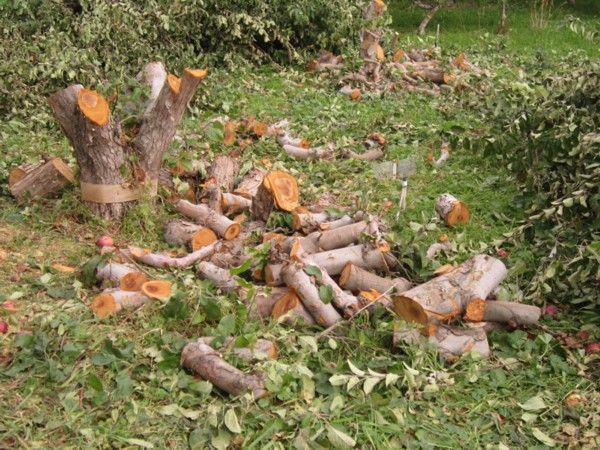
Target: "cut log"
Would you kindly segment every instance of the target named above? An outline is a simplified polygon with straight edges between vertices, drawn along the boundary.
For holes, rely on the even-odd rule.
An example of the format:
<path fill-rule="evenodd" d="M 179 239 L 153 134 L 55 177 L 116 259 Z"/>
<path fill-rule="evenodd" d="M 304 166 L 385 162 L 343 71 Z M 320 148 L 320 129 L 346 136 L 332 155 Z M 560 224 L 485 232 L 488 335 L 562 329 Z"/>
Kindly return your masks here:
<path fill-rule="evenodd" d="M 452 74 L 445 73 L 443 69 L 437 68 L 422 68 L 411 73 L 412 77 L 417 77 L 427 81 L 430 81 L 438 85 L 447 84 L 454 78 Z"/>
<path fill-rule="evenodd" d="M 536 306 L 504 301 L 487 301 L 480 299 L 475 299 L 467 305 L 465 313 L 465 320 L 475 322 L 481 322 L 483 321 L 507 323 L 513 326 L 530 325 L 537 323 L 541 316 L 542 310 Z"/>
<path fill-rule="evenodd" d="M 382 30 L 376 29 L 366 29 L 361 31 L 360 36 L 361 44 L 360 55 L 363 60 L 363 65 L 361 68 L 360 73 L 366 77 L 369 82 L 377 83 L 380 79 L 380 73 L 381 61 L 383 54 L 382 49 L 380 45 L 380 41 L 382 37 Z"/>
<path fill-rule="evenodd" d="M 135 273 L 139 272 L 138 269 L 132 266 L 123 264 L 115 263 L 108 263 L 102 266 L 101 266 L 96 269 L 96 277 L 99 281 L 110 280 L 113 285 L 119 285 L 122 278 L 126 275 L 130 273 Z"/>
<path fill-rule="evenodd" d="M 440 251 L 448 251 L 452 249 L 452 245 L 449 241 L 446 241 L 442 242 L 438 242 L 433 244 L 429 247 L 428 248 L 426 252 L 426 258 L 429 260 L 433 260 Z"/>
<path fill-rule="evenodd" d="M 147 250 L 130 246 L 126 251 L 122 249 L 122 253 L 126 256 L 138 262 L 151 266 L 161 268 L 166 268 L 170 267 L 177 268 L 183 268 L 188 267 L 201 260 L 208 258 L 213 255 L 217 248 L 218 241 L 209 245 L 179 258 L 170 256 L 171 255 L 160 253 L 151 253 Z"/>
<path fill-rule="evenodd" d="M 352 224 L 355 220 L 351 217 L 346 215 L 338 219 L 322 223 L 318 225 L 321 230 L 332 230 L 340 228 L 344 226 Z"/>
<path fill-rule="evenodd" d="M 350 97 L 351 100 L 356 101 L 360 100 L 362 96 L 361 91 L 359 88 L 353 88 L 350 84 L 342 86 L 339 90 L 339 92 L 346 95 Z"/>
<path fill-rule="evenodd" d="M 297 183 L 294 177 L 284 172 L 278 171 L 272 171 L 265 175 L 262 182 L 252 203 L 252 215 L 253 219 L 258 220 L 267 221 L 270 214 L 274 208 L 290 212 L 295 210 L 299 205 L 299 193 Z"/>
<path fill-rule="evenodd" d="M 233 337 L 227 337 L 218 349 L 222 352 L 230 352 L 232 353 L 241 359 L 248 362 L 256 362 L 267 359 L 276 359 L 278 355 L 278 348 L 274 342 L 264 339 L 257 339 L 251 346 L 243 347 L 236 346 L 236 339 Z M 210 336 L 208 337 L 199 337 L 196 342 L 210 346 L 215 341 L 215 337 Z"/>
<path fill-rule="evenodd" d="M 283 269 L 283 279 L 286 285 L 294 290 L 302 301 L 304 306 L 319 325 L 328 327 L 341 320 L 341 316 L 331 303 L 324 303 L 321 299 L 319 293 L 319 289 L 311 277 L 304 270 L 304 264 L 297 262 L 289 262 Z"/>
<path fill-rule="evenodd" d="M 369 20 L 376 17 L 381 17 L 387 8 L 383 0 L 372 0 L 367 7 L 363 11 L 363 19 Z"/>
<path fill-rule="evenodd" d="M 14 167 L 9 171 L 8 182 L 9 188 L 12 188 L 13 185 L 23 178 L 29 173 L 48 162 L 44 160 L 36 163 L 26 163 L 16 167 Z"/>
<path fill-rule="evenodd" d="M 190 243 L 194 234 L 204 227 L 204 226 L 182 220 L 173 220 L 168 223 L 165 228 L 164 235 L 165 240 L 169 245 L 178 246 L 186 245 Z"/>
<path fill-rule="evenodd" d="M 366 222 L 362 221 L 344 226 L 320 232 L 316 241 L 316 245 L 320 248 L 325 251 L 342 248 L 352 244 L 358 243 L 361 239 L 362 235 L 366 231 L 368 226 Z"/>
<path fill-rule="evenodd" d="M 449 147 L 449 143 L 445 142 L 443 142 L 441 148 L 441 152 L 440 156 L 437 160 L 433 161 L 432 162 L 435 167 L 440 167 L 445 164 L 445 162 L 449 159 L 450 153 Z"/>
<path fill-rule="evenodd" d="M 141 272 L 131 272 L 121 277 L 119 285 L 120 289 L 124 291 L 140 291 L 145 283 L 149 281 L 149 280 L 145 274 Z"/>
<path fill-rule="evenodd" d="M 220 236 L 227 240 L 233 239 L 239 235 L 241 228 L 240 224 L 235 222 L 203 205 L 195 205 L 185 200 L 179 200 L 175 206 L 176 210 L 187 217 L 191 218 L 197 222 L 202 224 L 210 228 Z"/>
<path fill-rule="evenodd" d="M 141 291 L 148 297 L 153 298 L 161 300 L 166 300 L 171 296 L 172 292 L 172 285 L 170 282 L 163 280 L 153 280 L 145 282 L 142 286 Z"/>
<path fill-rule="evenodd" d="M 217 266 L 210 262 L 202 261 L 197 266 L 197 274 L 200 278 L 211 280 L 216 287 L 224 292 L 229 293 L 236 291 L 239 287 L 239 284 L 230 272 Z"/>
<path fill-rule="evenodd" d="M 335 148 L 334 145 L 329 145 L 320 147 L 310 148 L 297 147 L 292 145 L 288 144 L 283 146 L 284 151 L 290 156 L 296 159 L 305 160 L 311 160 L 330 159 L 333 157 Z"/>
<path fill-rule="evenodd" d="M 381 277 L 352 264 L 348 262 L 344 267 L 339 279 L 339 283 L 342 288 L 356 293 L 373 290 L 380 292 L 386 292 L 395 287 L 396 293 L 401 293 L 411 288 L 413 284 L 404 278 L 400 278 L 390 279 Z"/>
<path fill-rule="evenodd" d="M 470 212 L 466 204 L 455 197 L 452 194 L 447 193 L 440 195 L 436 201 L 435 210 L 448 226 L 453 226 L 459 224 L 465 224 L 469 222 L 470 218 Z"/>
<path fill-rule="evenodd" d="M 490 354 L 490 349 L 485 330 L 480 328 L 466 329 L 443 325 L 439 325 L 435 330 L 431 336 L 423 336 L 417 329 L 401 330 L 394 331 L 393 338 L 394 347 L 402 344 L 426 346 L 429 343 L 437 348 L 440 356 L 447 361 L 452 362 L 468 352 L 475 351 L 484 358 L 488 358 Z"/>
<path fill-rule="evenodd" d="M 344 67 L 344 60 L 342 56 L 335 55 L 332 53 L 327 51 L 323 51 L 319 56 L 319 57 L 309 62 L 307 69 L 309 71 L 319 72 L 331 70 L 338 70 Z"/>
<path fill-rule="evenodd" d="M 271 316 L 279 322 L 288 325 L 294 325 L 298 323 L 302 323 L 308 325 L 314 325 L 315 321 L 308 311 L 307 311 L 299 297 L 293 289 L 289 289 L 287 293 L 279 298 L 279 299 L 273 306 Z"/>
<path fill-rule="evenodd" d="M 331 220 L 330 214 L 326 212 L 315 213 L 305 212 L 298 212 L 294 211 L 292 214 L 293 218 L 293 226 L 294 230 L 299 230 L 305 233 L 308 233 L 317 229 L 319 229 L 319 225 L 328 221 Z"/>
<path fill-rule="evenodd" d="M 13 196 L 20 201 L 28 197 L 45 197 L 57 193 L 69 184 L 74 183 L 74 176 L 70 168 L 59 158 L 53 158 L 43 164 L 31 166 L 25 174 L 15 172 L 15 170 L 22 171 L 22 168 L 13 169 L 9 177 L 9 188 Z M 11 176 L 13 180 L 12 186 L 10 180 Z"/>
<path fill-rule="evenodd" d="M 244 176 L 236 188 L 233 192 L 235 194 L 249 199 L 253 199 L 256 196 L 258 189 L 262 182 L 266 172 L 260 169 L 255 169 L 251 170 L 248 174 Z"/>
<path fill-rule="evenodd" d="M 434 322 L 450 320 L 462 314 L 469 303 L 476 299 L 485 299 L 497 287 L 507 274 L 507 270 L 503 262 L 487 255 L 478 255 L 463 263 L 454 270 L 413 288 L 399 295 L 394 298 L 394 309 L 397 314 L 406 320 L 426 325 Z"/>
<path fill-rule="evenodd" d="M 281 263 L 270 263 L 264 268 L 265 281 L 268 286 L 280 286 L 284 284 L 283 275 L 282 277 L 282 272 L 284 265 Z"/>
<path fill-rule="evenodd" d="M 265 387 L 263 374 L 258 373 L 246 374 L 224 361 L 219 353 L 206 344 L 195 342 L 186 345 L 182 351 L 181 360 L 181 365 L 192 372 L 209 381 L 219 388 L 233 395 L 240 395 L 250 391 L 256 400 L 257 399 L 267 396 L 268 392 Z"/>
<path fill-rule="evenodd" d="M 234 214 L 238 214 L 243 211 L 252 207 L 252 200 L 242 196 L 229 193 L 222 193 L 221 196 L 221 208 L 227 215 Z"/>
<path fill-rule="evenodd" d="M 224 192 L 229 192 L 233 191 L 235 178 L 239 172 L 240 168 L 239 163 L 236 159 L 226 155 L 219 155 L 214 159 L 207 172 L 207 180 L 215 184 Z"/>
<path fill-rule="evenodd" d="M 149 190 L 151 194 L 155 193 L 162 157 L 172 139 L 185 110 L 201 79 L 206 76 L 206 71 L 186 69 L 180 83 L 179 92 L 175 92 L 163 76 L 164 68 L 157 70 L 157 63 L 153 63 L 147 73 L 158 73 L 158 76 L 141 76 L 144 81 L 150 81 L 153 92 L 159 88 L 154 83 L 160 83 L 160 91 L 150 102 L 137 127 L 138 132 L 131 141 L 122 134 L 120 122 L 111 117 L 107 101 L 99 94 L 80 85 L 73 85 L 50 96 L 49 103 L 62 129 L 73 147 L 80 170 L 82 200 L 97 214 L 108 219 L 120 219 L 131 203 L 138 200 Z"/>
<path fill-rule="evenodd" d="M 90 307 L 94 313 L 98 318 L 104 318 L 119 312 L 124 309 L 131 309 L 136 308 L 150 301 L 150 298 L 140 292 L 124 291 L 116 289 L 109 289 L 94 298 Z"/>
<path fill-rule="evenodd" d="M 398 263 L 391 254 L 370 247 L 366 245 L 357 245 L 318 253 L 310 255 L 310 259 L 317 265 L 323 268 L 329 275 L 333 276 L 341 274 L 346 264 L 350 263 L 356 266 L 373 271 L 388 271 Z"/>

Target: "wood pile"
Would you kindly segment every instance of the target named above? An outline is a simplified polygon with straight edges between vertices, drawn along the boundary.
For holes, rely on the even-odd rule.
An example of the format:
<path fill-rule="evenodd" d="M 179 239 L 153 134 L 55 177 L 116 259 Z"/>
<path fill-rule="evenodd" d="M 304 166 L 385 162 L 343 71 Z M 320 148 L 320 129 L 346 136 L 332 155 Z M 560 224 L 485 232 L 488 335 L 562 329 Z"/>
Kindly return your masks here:
<path fill-rule="evenodd" d="M 113 261 L 101 266 L 95 275 L 110 287 L 92 301 L 92 309 L 99 318 L 168 298 L 172 291 L 169 281 L 151 279 L 142 266 L 179 269 L 194 266 L 198 278 L 209 280 L 225 294 L 236 294 L 246 304 L 251 320 L 275 320 L 283 326 L 324 328 L 319 337 L 352 320 L 355 315 L 376 309 L 389 312 L 418 326 L 414 329 L 397 329 L 394 334 L 394 345 L 434 345 L 444 359 L 451 360 L 474 349 L 486 358 L 490 352 L 486 333 L 487 323 L 499 323 L 516 327 L 534 324 L 540 318 L 540 309 L 534 306 L 494 300 L 494 293 L 506 275 L 507 269 L 500 260 L 484 254 L 476 255 L 456 267 L 448 267 L 429 281 L 416 285 L 396 274 L 400 266 L 385 238 L 385 226 L 378 217 L 351 211 L 335 215 L 322 208 L 301 206 L 300 190 L 296 179 L 288 172 L 252 170 L 240 177 L 238 160 L 230 156 L 219 156 L 211 163 L 199 204 L 180 198 L 174 209 L 182 216 L 166 224 L 164 236 L 167 243 L 185 249 L 185 253 L 157 252 L 135 247 L 113 248 Z M 256 398 L 268 395 L 261 372 L 245 374 L 224 360 L 221 353 L 229 351 L 245 361 L 277 357 L 275 343 L 261 340 L 252 347 L 236 347 L 234 337 L 220 344 L 221 350 L 213 348 L 214 338 L 204 337 L 187 345 L 182 354 L 182 365 L 233 395 L 251 391 Z M 469 213 L 465 205 L 448 193 L 439 198 L 436 209 L 450 226 Z M 289 214 L 293 229 L 286 233 L 266 227 L 269 217 L 273 211 Z M 268 254 L 266 259 L 255 258 L 248 249 L 263 245 Z M 231 269 L 242 266 L 247 270 L 241 275 L 232 275 Z M 245 220 L 234 220 L 240 212 L 244 212 Z"/>

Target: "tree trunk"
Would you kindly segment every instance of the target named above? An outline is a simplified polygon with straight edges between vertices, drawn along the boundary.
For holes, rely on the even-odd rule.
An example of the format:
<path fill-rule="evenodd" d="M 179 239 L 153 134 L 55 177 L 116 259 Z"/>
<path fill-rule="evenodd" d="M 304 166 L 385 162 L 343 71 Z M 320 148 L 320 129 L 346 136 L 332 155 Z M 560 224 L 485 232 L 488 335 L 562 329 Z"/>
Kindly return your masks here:
<path fill-rule="evenodd" d="M 289 212 L 294 211 L 299 205 L 299 193 L 297 183 L 294 177 L 284 172 L 278 171 L 273 171 L 266 174 L 258 188 L 256 196 L 253 199 L 251 212 L 253 220 L 267 221 L 270 214 L 275 208 Z"/>
<path fill-rule="evenodd" d="M 224 361 L 219 353 L 206 344 L 195 342 L 186 345 L 182 351 L 181 360 L 181 365 L 185 368 L 205 379 L 226 392 L 237 396 L 249 391 L 253 394 L 254 398 L 257 399 L 267 396 L 268 392 L 265 387 L 263 375 L 260 373 L 246 374 Z"/>
<path fill-rule="evenodd" d="M 248 174 L 244 176 L 238 185 L 232 193 L 252 200 L 257 194 L 258 189 L 264 178 L 266 172 L 260 169 L 252 169 Z"/>
<path fill-rule="evenodd" d="M 156 76 L 152 78 L 152 83 L 163 83 L 157 96 L 148 105 L 139 125 L 139 129 L 133 140 L 126 139 L 122 132 L 119 121 L 111 116 L 107 101 L 99 94 L 80 85 L 73 85 L 50 96 L 49 103 L 63 131 L 73 147 L 80 170 L 82 200 L 97 214 L 108 219 L 120 219 L 132 203 L 142 197 L 148 189 L 155 194 L 162 157 L 173 137 L 187 105 L 199 83 L 206 75 L 205 71 L 186 69 L 183 78 Z M 150 72 L 161 72 L 160 67 L 164 70 L 164 66 L 156 67 Z M 157 86 L 153 84 L 153 89 L 157 91 Z M 137 159 L 135 164 L 130 162 Z"/>
<path fill-rule="evenodd" d="M 339 281 L 340 286 L 345 289 L 357 293 L 365 291 L 375 290 L 380 293 L 387 292 L 390 288 L 395 288 L 397 293 L 402 293 L 412 287 L 412 283 L 403 278 L 390 279 L 381 277 L 352 264 L 348 262 L 345 266 L 340 276 Z"/>
<path fill-rule="evenodd" d="M 424 17 L 417 30 L 417 34 L 420 36 L 424 35 L 427 27 L 429 23 L 440 8 L 442 6 L 438 3 L 437 3 L 429 9 L 429 10 L 425 17 Z"/>
<path fill-rule="evenodd" d="M 59 158 L 53 158 L 43 164 L 14 169 L 11 172 L 9 176 L 9 188 L 13 196 L 19 201 L 27 197 L 44 197 L 56 193 L 62 189 L 67 185 L 74 182 L 74 176 L 70 168 Z M 10 178 L 14 181 L 11 186 Z"/>
<path fill-rule="evenodd" d="M 397 314 L 406 320 L 426 325 L 433 322 L 450 320 L 462 314 L 469 303 L 476 299 L 484 300 L 497 287 L 507 274 L 507 270 L 504 264 L 499 260 L 486 255 L 477 255 L 450 272 L 411 289 L 394 298 L 394 309 Z"/>

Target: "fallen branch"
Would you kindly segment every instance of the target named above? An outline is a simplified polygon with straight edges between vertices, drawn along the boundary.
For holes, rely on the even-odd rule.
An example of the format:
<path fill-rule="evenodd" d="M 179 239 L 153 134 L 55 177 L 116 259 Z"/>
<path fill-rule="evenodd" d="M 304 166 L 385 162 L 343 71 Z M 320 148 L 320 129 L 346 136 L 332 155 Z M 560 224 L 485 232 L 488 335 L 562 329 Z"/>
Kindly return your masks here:
<path fill-rule="evenodd" d="M 335 149 L 334 145 L 329 145 L 320 147 L 310 148 L 299 147 L 287 144 L 282 147 L 288 155 L 294 158 L 302 160 L 312 160 L 329 159 L 333 158 Z"/>
<path fill-rule="evenodd" d="M 203 205 L 195 205 L 185 200 L 179 200 L 175 206 L 176 210 L 182 214 L 210 228 L 220 236 L 227 240 L 233 239 L 240 234 L 241 227 L 239 223 L 235 222 Z"/>
<path fill-rule="evenodd" d="M 267 359 L 276 359 L 278 354 L 277 346 L 271 341 L 264 339 L 258 339 L 250 346 L 240 347 L 236 346 L 236 338 L 232 337 L 226 337 L 219 348 L 220 351 L 231 352 L 241 359 L 248 362 L 255 362 Z M 196 342 L 201 344 L 210 345 L 214 342 L 216 338 L 211 336 L 206 337 L 201 337 L 196 340 Z"/>
<path fill-rule="evenodd" d="M 386 271 L 395 266 L 397 262 L 393 256 L 387 252 L 383 252 L 366 245 L 357 245 L 313 254 L 309 257 L 315 264 L 323 268 L 328 274 L 333 276 L 341 274 L 345 265 L 349 263 L 362 268 L 377 271 Z"/>
<path fill-rule="evenodd" d="M 90 307 L 94 313 L 98 318 L 104 318 L 117 313 L 124 309 L 131 309 L 139 307 L 150 301 L 150 298 L 140 292 L 126 291 L 115 289 L 108 289 L 93 299 Z"/>
<path fill-rule="evenodd" d="M 181 365 L 185 368 L 198 375 L 223 390 L 233 395 L 240 395 L 248 391 L 252 393 L 255 399 L 259 399 L 268 395 L 268 391 L 266 390 L 262 373 L 246 374 L 224 361 L 219 353 L 206 344 L 194 342 L 186 345 L 182 351 L 181 360 Z"/>
<path fill-rule="evenodd" d="M 170 267 L 175 268 L 183 268 L 188 267 L 201 260 L 208 258 L 214 253 L 217 248 L 218 242 L 213 243 L 182 257 L 173 257 L 167 254 L 163 254 L 151 253 L 147 250 L 130 246 L 127 251 L 122 250 L 121 252 L 136 261 L 153 267 L 164 268 Z"/>
<path fill-rule="evenodd" d="M 477 299 L 470 302 L 467 306 L 465 312 L 465 320 L 473 322 L 481 322 L 483 321 L 509 323 L 513 326 L 526 325 L 531 325 L 537 323 L 541 316 L 542 310 L 538 307 L 514 302 L 498 301 L 486 301 L 481 299 Z"/>
<path fill-rule="evenodd" d="M 313 325 L 316 323 L 314 319 L 305 307 L 296 293 L 293 289 L 288 289 L 288 292 L 279 299 L 273 306 L 271 316 L 280 323 L 283 323 L 287 325 L 294 325 L 300 322 L 306 325 Z"/>
<path fill-rule="evenodd" d="M 391 292 L 392 289 L 395 289 L 397 293 L 401 293 L 411 288 L 414 285 L 409 281 L 403 278 L 398 278 L 392 279 L 384 278 L 365 270 L 351 263 L 347 263 L 344 267 L 339 279 L 339 283 L 342 288 L 357 293 L 363 291 L 370 291 L 374 289 L 379 292 Z"/>

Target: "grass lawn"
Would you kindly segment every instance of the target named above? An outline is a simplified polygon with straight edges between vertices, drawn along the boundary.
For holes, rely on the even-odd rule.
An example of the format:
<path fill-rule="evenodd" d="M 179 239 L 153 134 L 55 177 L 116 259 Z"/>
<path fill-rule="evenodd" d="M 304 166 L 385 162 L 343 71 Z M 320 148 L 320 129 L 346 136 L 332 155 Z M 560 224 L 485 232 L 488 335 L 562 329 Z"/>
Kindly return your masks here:
<path fill-rule="evenodd" d="M 171 206 L 159 200 L 156 207 L 142 203 L 120 224 L 97 221 L 83 208 L 73 187 L 58 198 L 21 206 L 14 203 L 2 178 L 0 206 L 0 301 L 14 299 L 19 309 L 11 314 L 0 308 L 0 317 L 9 322 L 10 333 L 0 335 L 0 448 L 302 448 L 546 448 L 554 444 L 593 449 L 600 445 L 600 396 L 597 364 L 579 348 L 563 345 L 559 339 L 583 329 L 600 339 L 598 327 L 579 323 L 566 309 L 530 331 L 495 332 L 490 335 L 493 357 L 486 362 L 472 354 L 451 365 L 442 363 L 433 351 L 414 348 L 390 349 L 394 318 L 384 314 L 362 315 L 340 334 L 316 341 L 313 328 L 293 329 L 247 319 L 245 308 L 236 296 L 224 296 L 208 282 L 196 279 L 192 270 L 150 271 L 175 282 L 178 292 L 172 300 L 103 320 L 95 319 L 88 305 L 100 289 L 84 286 L 76 275 L 53 268 L 56 263 L 78 266 L 95 255 L 94 237 L 109 232 L 118 243 L 165 249 L 161 226 L 174 215 Z M 207 120 L 216 116 L 254 115 L 268 121 L 289 118 L 294 131 L 318 145 L 334 141 L 341 147 L 359 147 L 367 134 L 377 131 L 386 135 L 388 159 L 414 157 L 418 171 L 410 180 L 407 208 L 396 221 L 394 208 L 385 210 L 384 201 L 398 202 L 399 183 L 373 172 L 369 163 L 359 161 L 301 162 L 286 157 L 276 143 L 266 137 L 248 147 L 241 156 L 246 164 L 284 168 L 298 178 L 303 203 L 309 205 L 321 196 L 331 195 L 340 209 L 362 208 L 385 217 L 405 274 L 417 281 L 427 279 L 440 264 L 462 260 L 478 252 L 496 253 L 495 242 L 517 225 L 524 213 L 515 198 L 519 192 L 507 169 L 462 146 L 462 142 L 486 127 L 486 118 L 444 96 L 435 98 L 405 93 L 366 96 L 358 103 L 336 93 L 333 79 L 306 73 L 302 69 L 267 67 L 213 72 L 199 92 L 202 107 L 189 115 L 171 150 L 170 162 L 189 154 L 210 161 L 214 155 L 230 150 L 207 135 Z M 545 30 L 531 31 L 527 9 L 509 10 L 510 32 L 507 37 L 496 37 L 497 5 L 477 9 L 455 7 L 439 13 L 422 42 L 412 34 L 423 12 L 392 1 L 391 11 L 402 47 L 431 45 L 438 22 L 444 57 L 464 50 L 477 63 L 510 80 L 533 58 L 547 58 L 549 68 L 571 50 L 597 59 L 600 45 L 565 27 L 558 10 Z M 267 376 L 271 397 L 255 402 L 246 397 L 233 399 L 179 368 L 180 350 L 192 337 L 234 335 L 253 341 L 258 337 L 276 340 L 280 350 L 279 360 L 258 363 Z M 1 170 L 43 153 L 53 153 L 74 163 L 69 146 L 56 129 L 32 132 L 29 125 L 11 121 L 0 125 L 3 153 Z M 451 192 L 471 206 L 472 220 L 467 226 L 449 230 L 434 216 L 433 201 L 442 192 Z M 506 294 L 519 299 L 520 265 L 532 264 L 526 243 L 504 259 L 511 271 L 505 285 Z M 447 256 L 427 265 L 422 254 L 444 233 L 457 245 Z M 445 167 L 434 169 L 425 161 L 430 147 L 437 151 L 444 140 L 453 142 L 451 158 Z M 598 29 L 598 16 L 580 8 L 574 12 L 589 29 Z M 229 354 L 227 358 L 245 371 L 253 368 Z"/>

